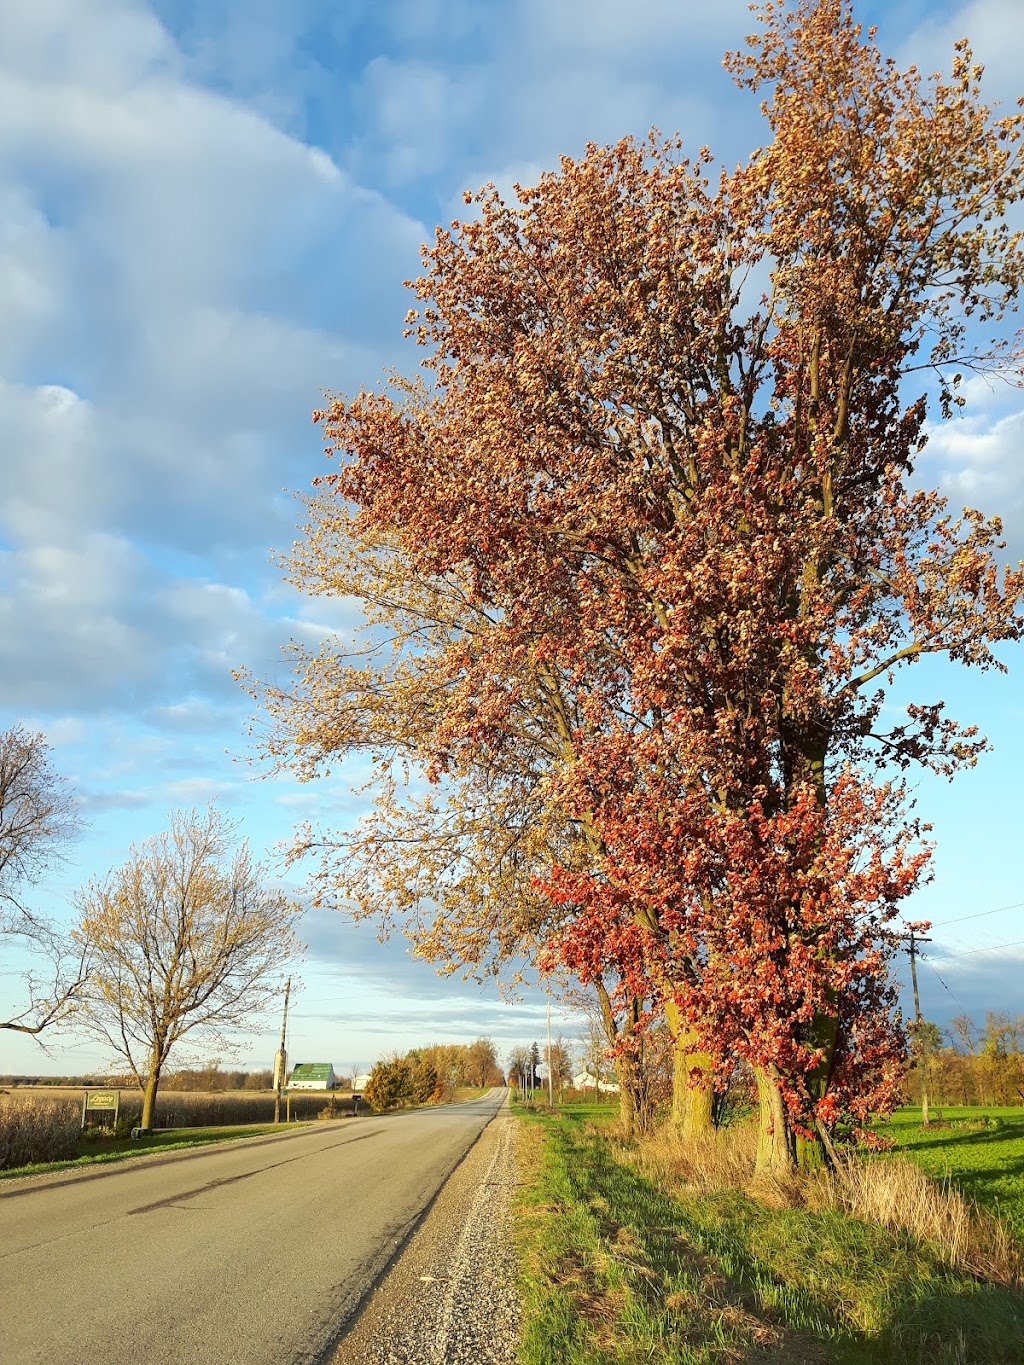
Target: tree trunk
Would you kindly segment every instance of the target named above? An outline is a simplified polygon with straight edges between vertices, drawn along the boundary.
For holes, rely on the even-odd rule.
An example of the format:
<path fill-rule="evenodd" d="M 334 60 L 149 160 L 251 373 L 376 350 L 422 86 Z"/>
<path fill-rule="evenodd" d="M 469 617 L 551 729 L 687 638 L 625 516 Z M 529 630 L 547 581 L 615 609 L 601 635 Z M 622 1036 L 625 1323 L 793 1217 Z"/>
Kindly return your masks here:
<path fill-rule="evenodd" d="M 625 1136 L 630 1138 L 642 1135 L 648 1129 L 651 1117 L 646 1074 L 642 1056 L 637 1056 L 627 1051 L 616 1057 L 614 1065 L 620 1092 L 620 1122 Z"/>
<path fill-rule="evenodd" d="M 620 1126 L 624 1137 L 631 1139 L 637 1136 L 641 1129 L 640 1117 L 638 1111 L 637 1097 L 635 1083 L 635 1074 L 631 1074 L 632 1069 L 625 1059 L 619 1058 L 616 1063 L 616 1072 L 619 1085 L 620 1099 Z"/>
<path fill-rule="evenodd" d="M 755 1072 L 758 1092 L 759 1112 L 758 1138 L 755 1174 L 787 1178 L 797 1170 L 797 1143 L 791 1128 L 781 1092 L 773 1076 L 766 1070 L 759 1069 Z"/>
<path fill-rule="evenodd" d="M 817 1068 L 808 1075 L 808 1083 L 812 1102 L 824 1098 L 829 1088 L 838 1039 L 838 999 L 835 1003 L 836 1015 L 820 1013 L 815 1015 L 810 1026 L 810 1041 L 823 1050 L 823 1057 Z M 802 1170 L 814 1170 L 828 1164 L 828 1156 L 819 1138 L 814 1136 L 807 1138 L 795 1137 L 797 1166 Z"/>
<path fill-rule="evenodd" d="M 673 1044 L 673 1090 L 671 1120 L 684 1141 L 714 1130 L 713 1113 L 713 1090 L 706 1080 L 693 1083 L 691 1079 L 694 1072 L 706 1074 L 708 1067 L 708 1056 L 699 1050 L 696 1033 L 683 1022 L 675 1002 L 667 998 L 664 1005 L 666 1017 Z"/>
<path fill-rule="evenodd" d="M 140 1125 L 143 1131 L 152 1131 L 160 1074 L 160 1063 L 156 1060 L 152 1060 L 151 1065 L 144 1092 L 142 1114 Z"/>

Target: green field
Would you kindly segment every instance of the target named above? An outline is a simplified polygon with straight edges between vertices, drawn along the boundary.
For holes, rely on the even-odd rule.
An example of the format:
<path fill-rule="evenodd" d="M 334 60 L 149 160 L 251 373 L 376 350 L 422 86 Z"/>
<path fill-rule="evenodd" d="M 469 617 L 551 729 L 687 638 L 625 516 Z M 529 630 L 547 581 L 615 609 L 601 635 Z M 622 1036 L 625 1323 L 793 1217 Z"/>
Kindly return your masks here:
<path fill-rule="evenodd" d="M 545 1365 L 556 1359 L 574 1365 L 650 1361 L 711 1365 L 726 1360 L 770 1360 L 784 1365 L 885 1365 L 904 1360 L 930 1365 L 1019 1365 L 1024 1359 L 1024 1294 L 948 1268 L 941 1250 L 905 1233 L 809 1208 L 768 1207 L 733 1188 L 702 1194 L 642 1171 L 631 1149 L 610 1141 L 601 1131 L 614 1116 L 607 1106 L 586 1105 L 551 1114 L 522 1112 L 521 1284 L 524 1330 L 521 1359 L 528 1365 Z"/>
<path fill-rule="evenodd" d="M 953 1181 L 969 1199 L 1001 1217 L 1024 1240 L 1024 1108 L 946 1108 L 931 1111 L 931 1127 L 922 1128 L 920 1108 L 902 1109 L 878 1130 L 894 1140 L 895 1150 L 908 1156 L 933 1178 Z"/>

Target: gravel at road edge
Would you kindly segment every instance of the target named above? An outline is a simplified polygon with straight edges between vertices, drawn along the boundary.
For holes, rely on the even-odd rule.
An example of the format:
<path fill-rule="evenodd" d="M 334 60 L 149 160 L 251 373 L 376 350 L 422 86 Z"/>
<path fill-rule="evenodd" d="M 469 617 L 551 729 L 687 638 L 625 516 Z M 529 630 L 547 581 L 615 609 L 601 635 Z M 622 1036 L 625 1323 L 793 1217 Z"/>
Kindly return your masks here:
<path fill-rule="evenodd" d="M 333 1365 L 514 1365 L 519 1326 L 515 1289 L 516 1264 L 512 1238 L 512 1201 L 516 1180 L 516 1125 L 506 1103 L 443 1188 L 421 1225 L 368 1299 L 337 1348 Z"/>

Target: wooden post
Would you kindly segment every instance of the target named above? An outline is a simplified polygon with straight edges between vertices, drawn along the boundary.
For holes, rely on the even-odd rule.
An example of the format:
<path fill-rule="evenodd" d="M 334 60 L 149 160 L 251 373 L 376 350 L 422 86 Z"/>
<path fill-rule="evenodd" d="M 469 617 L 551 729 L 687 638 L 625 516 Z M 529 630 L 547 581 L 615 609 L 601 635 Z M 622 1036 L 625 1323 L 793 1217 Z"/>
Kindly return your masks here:
<path fill-rule="evenodd" d="M 926 1127 L 930 1126 L 928 1092 L 928 1062 L 927 1041 L 923 1030 L 916 969 L 916 942 L 930 942 L 930 939 L 915 939 L 915 934 L 912 929 L 909 933 L 909 942 L 908 949 L 910 961 L 915 1013 L 915 1022 L 918 1040 L 921 1083 L 922 1117 L 922 1126 Z"/>
<path fill-rule="evenodd" d="M 286 1080 L 287 1057 L 286 1050 L 286 1032 L 288 1005 L 290 990 L 290 976 L 286 983 L 280 1047 L 278 1055 L 275 1060 L 276 1082 L 274 1124 L 280 1123 L 280 1114 L 282 1089 Z"/>

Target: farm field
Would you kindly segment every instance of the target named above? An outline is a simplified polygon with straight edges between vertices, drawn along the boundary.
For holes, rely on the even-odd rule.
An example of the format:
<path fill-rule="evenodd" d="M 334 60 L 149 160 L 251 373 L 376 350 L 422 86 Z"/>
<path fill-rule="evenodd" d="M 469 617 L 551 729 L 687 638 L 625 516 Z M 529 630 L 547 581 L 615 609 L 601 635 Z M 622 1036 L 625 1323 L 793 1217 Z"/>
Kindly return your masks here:
<path fill-rule="evenodd" d="M 909 1157 L 933 1178 L 953 1181 L 969 1199 L 1005 1220 L 1024 1241 L 1024 1107 L 932 1107 L 930 1128 L 921 1126 L 921 1109 L 908 1107 L 899 1111 L 878 1130 L 895 1142 L 893 1150 Z"/>
<path fill-rule="evenodd" d="M 556 1358 L 573 1365 L 660 1360 L 696 1365 L 730 1359 L 827 1360 L 842 1365 L 890 1365 L 893 1360 L 927 1361 L 931 1365 L 1018 1365 L 1024 1358 L 1024 1296 L 1019 1287 L 993 1282 L 951 1265 L 943 1245 L 849 1216 L 825 1202 L 795 1208 L 752 1199 L 739 1188 L 705 1187 L 674 1167 L 656 1140 L 650 1151 L 610 1139 L 606 1130 L 616 1115 L 608 1105 L 569 1106 L 555 1114 L 522 1110 L 520 1232 L 522 1258 L 523 1360 L 538 1365 Z"/>
<path fill-rule="evenodd" d="M 153 1136 L 133 1142 L 128 1134 L 141 1118 L 141 1096 L 137 1090 L 121 1089 L 118 1134 L 81 1134 L 82 1088 L 38 1087 L 13 1087 L 0 1090 L 0 1174 L 49 1163 L 109 1160 L 127 1153 L 174 1145 L 188 1145 L 250 1135 L 273 1128 L 274 1098 L 273 1092 L 195 1092 L 169 1091 L 158 1095 Z M 293 1122 L 350 1115 L 353 1108 L 351 1095 L 314 1092 L 292 1096 L 291 1113 Z"/>

